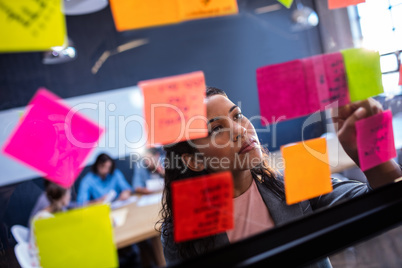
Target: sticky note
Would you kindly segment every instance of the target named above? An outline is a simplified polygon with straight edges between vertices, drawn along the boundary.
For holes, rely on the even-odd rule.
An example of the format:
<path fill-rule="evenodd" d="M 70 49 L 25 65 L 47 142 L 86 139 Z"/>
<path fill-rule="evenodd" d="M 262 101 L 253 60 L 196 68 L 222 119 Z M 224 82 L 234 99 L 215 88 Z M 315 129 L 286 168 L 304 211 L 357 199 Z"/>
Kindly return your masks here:
<path fill-rule="evenodd" d="M 309 106 L 312 107 L 314 112 L 318 109 L 323 110 L 348 104 L 350 100 L 347 83 L 342 54 L 338 52 L 336 53 L 324 54 L 302 59 L 306 75 L 306 86 L 308 94 L 307 98 L 310 100 Z"/>
<path fill-rule="evenodd" d="M 290 8 L 293 2 L 293 0 L 278 0 L 278 2 L 285 6 L 285 7 Z"/>
<path fill-rule="evenodd" d="M 324 60 L 322 55 L 318 55 L 300 60 L 303 62 L 305 74 L 306 83 L 306 87 L 308 94 L 307 98 L 309 107 L 311 107 L 313 111 L 324 109 L 329 102 L 330 99 L 329 96 L 327 77 L 325 70 Z"/>
<path fill-rule="evenodd" d="M 105 204 L 71 210 L 67 212 L 56 214 L 51 218 L 41 219 L 34 222 L 34 233 L 36 240 L 39 253 L 41 267 L 45 268 L 50 267 L 68 268 L 73 267 L 118 267 L 118 261 L 116 247 L 113 240 L 113 236 L 112 225 L 110 215 L 110 207 Z"/>
<path fill-rule="evenodd" d="M 336 101 L 338 102 L 336 106 L 343 106 L 350 103 L 350 99 L 347 81 L 343 59 L 343 55 L 339 52 L 335 52 L 337 53 L 323 54 L 322 57 L 324 61 L 324 66 L 325 70 L 326 80 L 328 84 L 328 95 L 329 99 L 321 99 L 321 105 L 323 109 L 326 105 L 330 104 Z"/>
<path fill-rule="evenodd" d="M 27 107 L 26 112 L 4 145 L 3 152 L 7 155 L 25 164 L 43 174 L 47 179 L 65 187 L 69 187 L 73 184 L 83 167 L 83 163 L 97 144 L 97 142 L 103 132 L 102 128 L 62 102 L 58 97 L 41 87 L 35 95 Z"/>
<path fill-rule="evenodd" d="M 204 18 L 235 14 L 239 13 L 238 12 L 237 0 L 178 0 L 181 20 L 187 20 Z"/>
<path fill-rule="evenodd" d="M 360 3 L 364 3 L 366 1 L 364 0 L 328 0 L 328 8 L 330 9 L 334 9 L 341 8 L 353 5 L 356 5 Z"/>
<path fill-rule="evenodd" d="M 204 75 L 202 71 L 199 71 L 191 73 L 144 81 L 139 82 L 139 86 L 141 87 L 144 99 L 144 112 L 146 123 L 146 131 L 148 135 L 147 142 L 148 145 L 164 144 L 174 143 L 186 140 L 206 137 L 208 134 L 207 127 L 205 97 L 206 88 Z"/>
<path fill-rule="evenodd" d="M 392 114 L 390 110 L 383 111 L 384 112 L 356 121 L 356 135 L 360 168 L 364 171 L 374 167 L 391 159 L 396 157 L 396 152 L 394 140 L 394 136 L 392 122 Z"/>
<path fill-rule="evenodd" d="M 109 0 L 116 28 L 119 31 L 149 27 L 175 23 L 180 22 L 179 11 L 179 7 L 176 0 L 149 0 L 145 1 L 141 0 Z"/>
<path fill-rule="evenodd" d="M 287 204 L 292 204 L 328 193 L 332 191 L 332 184 L 330 176 L 331 176 L 327 147 L 325 138 L 318 138 L 280 147 L 285 165 L 284 174 L 285 192 Z"/>
<path fill-rule="evenodd" d="M 261 67 L 257 69 L 257 81 L 259 97 L 260 111 L 262 118 L 263 116 L 262 124 L 265 125 L 269 123 L 301 116 L 314 112 L 315 107 L 309 106 L 309 96 L 307 92 L 305 74 L 303 63 L 300 59 L 288 62 Z"/>
<path fill-rule="evenodd" d="M 380 57 L 379 52 L 354 48 L 341 51 L 344 61 L 349 89 L 350 99 L 353 102 L 366 99 L 373 96 L 383 93 L 382 76 L 380 65 Z"/>
<path fill-rule="evenodd" d="M 14 1 L 0 0 L 0 52 L 35 51 L 49 50 L 55 46 L 62 46 L 66 39 L 66 25 L 64 16 L 62 12 L 62 0 L 22 0 Z"/>
<path fill-rule="evenodd" d="M 402 85 L 402 63 L 401 66 L 399 68 L 399 81 L 398 85 Z"/>
<path fill-rule="evenodd" d="M 220 233 L 233 228 L 233 186 L 232 177 L 230 172 L 224 172 L 205 176 L 201 176 L 173 182 L 172 187 L 173 220 L 174 228 L 174 241 L 179 242 L 194 239 Z"/>

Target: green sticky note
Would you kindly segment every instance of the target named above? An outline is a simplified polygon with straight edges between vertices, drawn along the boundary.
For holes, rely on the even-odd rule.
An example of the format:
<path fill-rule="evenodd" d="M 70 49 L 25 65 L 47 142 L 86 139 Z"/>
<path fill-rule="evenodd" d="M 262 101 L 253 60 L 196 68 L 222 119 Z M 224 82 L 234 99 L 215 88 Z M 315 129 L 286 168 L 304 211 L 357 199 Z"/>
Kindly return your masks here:
<path fill-rule="evenodd" d="M 87 268 L 92 267 L 96 268 L 105 267 L 118 267 L 118 261 L 116 247 L 113 240 L 113 236 L 112 225 L 110 217 L 110 206 L 106 204 L 101 204 L 77 209 L 62 213 L 55 214 L 55 217 L 38 220 L 34 222 L 34 233 L 38 247 L 40 264 L 42 268 L 54 267 L 63 268 L 80 267 Z"/>
<path fill-rule="evenodd" d="M 367 99 L 368 98 L 383 93 L 382 76 L 380 65 L 380 56 L 378 52 L 364 49 L 358 49 L 354 48 L 341 51 L 344 60 L 351 102 Z"/>
<path fill-rule="evenodd" d="M 278 0 L 278 2 L 279 2 L 283 5 L 288 8 L 290 8 L 293 2 L 293 0 Z"/>

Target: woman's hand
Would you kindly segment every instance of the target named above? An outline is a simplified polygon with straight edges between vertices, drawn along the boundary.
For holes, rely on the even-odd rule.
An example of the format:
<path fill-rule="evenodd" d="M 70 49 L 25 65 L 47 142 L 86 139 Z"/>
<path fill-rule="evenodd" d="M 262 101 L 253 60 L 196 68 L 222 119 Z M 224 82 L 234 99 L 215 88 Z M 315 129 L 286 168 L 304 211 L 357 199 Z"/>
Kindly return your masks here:
<path fill-rule="evenodd" d="M 354 162 L 359 165 L 356 137 L 356 131 L 355 122 L 359 120 L 382 112 L 382 107 L 380 103 L 371 98 L 367 100 L 353 103 L 340 107 L 337 109 L 332 110 L 332 117 L 339 141 L 347 154 L 351 157 Z M 364 172 L 369 183 L 372 188 L 376 188 L 386 184 L 394 182 L 394 180 L 402 176 L 402 171 L 398 164 L 394 160 L 389 160 L 377 166 L 365 171 Z"/>
<path fill-rule="evenodd" d="M 126 200 L 130 197 L 131 191 L 129 190 L 124 190 L 126 191 L 122 191 L 119 196 L 118 200 Z"/>
<path fill-rule="evenodd" d="M 367 100 L 352 103 L 332 110 L 332 117 L 335 128 L 337 132 L 337 135 L 340 142 L 345 151 L 358 166 L 359 164 L 356 137 L 356 131 L 355 122 L 366 117 L 383 112 L 381 104 L 377 101 L 371 98 Z"/>

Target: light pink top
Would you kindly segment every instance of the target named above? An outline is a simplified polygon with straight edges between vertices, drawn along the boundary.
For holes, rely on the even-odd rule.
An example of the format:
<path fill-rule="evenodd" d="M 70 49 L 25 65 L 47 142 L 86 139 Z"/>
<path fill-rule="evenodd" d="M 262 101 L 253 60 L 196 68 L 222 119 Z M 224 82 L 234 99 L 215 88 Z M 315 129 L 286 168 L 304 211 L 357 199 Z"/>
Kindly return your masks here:
<path fill-rule="evenodd" d="M 230 243 L 233 243 L 237 241 L 267 230 L 274 227 L 274 223 L 264 202 L 258 190 L 255 180 L 254 179 L 251 185 L 242 195 L 234 198 L 234 229 L 227 231 L 227 233 Z"/>

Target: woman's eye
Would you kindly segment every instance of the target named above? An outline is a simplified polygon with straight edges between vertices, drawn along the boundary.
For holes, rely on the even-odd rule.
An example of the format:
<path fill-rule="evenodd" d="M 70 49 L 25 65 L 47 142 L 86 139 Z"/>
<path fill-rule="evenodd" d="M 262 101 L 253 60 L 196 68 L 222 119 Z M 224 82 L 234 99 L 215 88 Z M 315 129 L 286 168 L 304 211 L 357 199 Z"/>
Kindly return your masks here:
<path fill-rule="evenodd" d="M 220 131 L 223 127 L 221 126 L 216 126 L 211 129 L 211 133 L 214 133 L 215 131 L 215 133 Z"/>
<path fill-rule="evenodd" d="M 243 114 L 241 113 L 239 113 L 235 115 L 234 118 L 235 120 L 239 120 L 243 118 Z"/>

